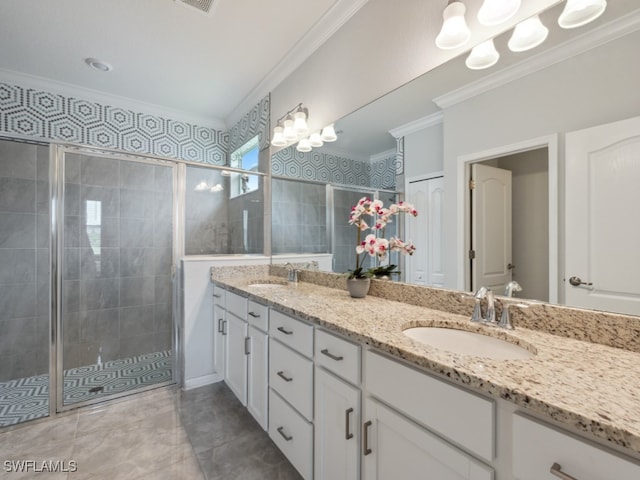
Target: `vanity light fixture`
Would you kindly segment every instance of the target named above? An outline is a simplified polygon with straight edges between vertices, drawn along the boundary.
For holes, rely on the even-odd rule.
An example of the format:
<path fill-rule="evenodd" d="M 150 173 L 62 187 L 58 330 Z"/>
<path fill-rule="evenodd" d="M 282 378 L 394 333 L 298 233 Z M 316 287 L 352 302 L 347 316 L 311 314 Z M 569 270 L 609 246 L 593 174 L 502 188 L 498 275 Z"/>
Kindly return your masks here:
<path fill-rule="evenodd" d="M 283 131 L 284 130 L 282 126 L 276 126 L 274 129 L 273 137 L 271 143 L 274 146 L 279 147 L 283 147 L 287 145 L 287 142 L 284 136 Z"/>
<path fill-rule="evenodd" d="M 478 12 L 477 16 L 479 23 L 485 26 L 493 26 L 503 23 L 516 14 L 521 4 L 521 0 L 484 0 L 484 1 Z"/>
<path fill-rule="evenodd" d="M 536 15 L 517 24 L 509 41 L 508 44 L 509 49 L 514 52 L 523 52 L 534 48 L 543 43 L 547 37 L 549 32 L 548 28 L 543 25 L 538 15 Z"/>
<path fill-rule="evenodd" d="M 455 0 L 449 0 L 447 7 L 443 10 L 443 24 L 440 32 L 435 40 L 436 46 L 442 49 L 452 49 L 460 47 L 466 44 L 470 38 L 470 31 L 466 23 L 465 16 L 466 7 L 462 2 Z"/>
<path fill-rule="evenodd" d="M 558 19 L 559 26 L 566 29 L 576 28 L 584 25 L 596 19 L 605 11 L 607 4 L 606 0 L 567 0 L 565 7 Z"/>
<path fill-rule="evenodd" d="M 479 70 L 488 68 L 496 64 L 500 56 L 495 47 L 495 46 L 492 38 L 474 47 L 465 62 L 466 66 L 470 69 L 475 70 Z"/>
<path fill-rule="evenodd" d="M 295 131 L 293 126 L 295 122 L 291 119 L 286 119 L 288 120 L 284 120 L 284 128 L 283 133 L 284 139 L 288 142 L 294 141 L 298 139 L 298 136 Z"/>
<path fill-rule="evenodd" d="M 283 147 L 308 135 L 309 129 L 307 124 L 308 114 L 308 110 L 300 102 L 276 121 L 271 141 L 271 145 L 278 147 Z"/>
<path fill-rule="evenodd" d="M 295 132 L 298 136 L 303 136 L 309 134 L 309 129 L 306 121 L 307 117 L 306 113 L 300 109 L 294 113 L 294 119 L 293 128 Z"/>

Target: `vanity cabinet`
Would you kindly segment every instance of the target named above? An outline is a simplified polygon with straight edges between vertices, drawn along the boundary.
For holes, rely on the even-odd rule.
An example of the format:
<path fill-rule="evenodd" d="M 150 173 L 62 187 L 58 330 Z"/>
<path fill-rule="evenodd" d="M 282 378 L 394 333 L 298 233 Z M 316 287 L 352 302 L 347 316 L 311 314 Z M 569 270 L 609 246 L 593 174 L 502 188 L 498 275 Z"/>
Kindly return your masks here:
<path fill-rule="evenodd" d="M 269 325 L 269 435 L 305 480 L 313 478 L 313 454 L 314 450 L 313 437 L 313 326 L 272 309 Z"/>
<path fill-rule="evenodd" d="M 222 377 L 224 376 L 225 370 L 226 346 L 225 335 L 226 337 L 226 327 L 225 323 L 226 319 L 225 298 L 226 291 L 218 286 L 214 285 L 213 290 L 213 308 L 214 330 L 214 350 L 213 361 L 214 371 Z"/>
<path fill-rule="evenodd" d="M 534 480 L 560 478 L 574 478 L 580 480 L 640 480 L 640 464 L 622 456 L 593 445 L 542 423 L 516 413 L 513 417 L 513 477 L 517 480 Z M 552 475 L 551 469 L 556 471 L 557 475 Z M 569 475 L 562 477 L 562 473 Z"/>
<path fill-rule="evenodd" d="M 315 344 L 314 433 L 314 464 L 315 480 L 350 480 L 360 478 L 360 432 L 361 394 L 359 386 L 360 378 L 360 346 L 321 330 L 316 330 Z"/>
<path fill-rule="evenodd" d="M 243 406 L 247 406 L 247 365 L 248 347 L 247 343 L 248 323 L 244 321 L 227 310 L 226 321 L 226 336 L 225 383 L 241 402 Z"/>
<path fill-rule="evenodd" d="M 249 301 L 247 316 L 248 323 L 247 358 L 247 409 L 265 431 L 268 426 L 268 339 L 269 307 L 253 301 Z"/>
<path fill-rule="evenodd" d="M 362 478 L 368 480 L 405 479 L 431 478 L 441 480 L 493 480 L 494 474 L 492 469 L 443 440 L 375 399 L 367 398 L 365 404 L 362 436 L 363 472 Z"/>

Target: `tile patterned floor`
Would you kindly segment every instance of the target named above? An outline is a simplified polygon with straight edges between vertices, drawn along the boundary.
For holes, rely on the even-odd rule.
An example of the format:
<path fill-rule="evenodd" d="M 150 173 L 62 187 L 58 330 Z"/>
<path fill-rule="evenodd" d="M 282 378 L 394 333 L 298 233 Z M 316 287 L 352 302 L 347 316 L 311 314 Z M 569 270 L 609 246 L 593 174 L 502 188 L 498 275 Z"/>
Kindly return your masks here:
<path fill-rule="evenodd" d="M 66 370 L 64 374 L 64 401 L 65 405 L 81 402 L 102 394 L 106 395 L 124 392 L 138 387 L 171 381 L 172 377 L 172 359 L 170 350 L 153 353 Z M 43 375 L 0 382 L 0 427 L 14 425 L 21 422 L 47 416 L 49 412 L 49 375 Z M 90 391 L 95 387 L 103 387 L 103 391 L 99 394 Z"/>
<path fill-rule="evenodd" d="M 206 480 L 230 479 L 299 480 L 300 476 L 246 410 L 222 382 L 185 392 L 172 388 L 163 388 L 118 400 L 107 405 L 83 408 L 51 419 L 44 419 L 7 431 L 0 430 L 0 478 L 11 480 L 25 479 L 88 480 Z M 78 467 L 74 472 L 35 473 L 32 466 L 29 471 L 8 471 L 7 466 L 16 468 L 18 461 L 33 461 L 38 469 L 60 460 L 70 470 L 72 459 Z"/>

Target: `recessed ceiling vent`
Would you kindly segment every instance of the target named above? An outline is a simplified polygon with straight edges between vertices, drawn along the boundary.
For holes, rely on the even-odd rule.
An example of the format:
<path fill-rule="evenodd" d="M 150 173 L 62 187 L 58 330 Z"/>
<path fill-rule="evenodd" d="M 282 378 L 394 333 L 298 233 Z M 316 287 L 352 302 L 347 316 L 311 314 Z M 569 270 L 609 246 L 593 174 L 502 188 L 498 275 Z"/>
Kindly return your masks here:
<path fill-rule="evenodd" d="M 216 5 L 218 0 L 173 0 L 178 4 L 182 6 L 186 7 L 190 9 L 196 10 L 201 13 L 208 15 L 212 15 L 215 9 L 214 6 L 214 2 Z"/>

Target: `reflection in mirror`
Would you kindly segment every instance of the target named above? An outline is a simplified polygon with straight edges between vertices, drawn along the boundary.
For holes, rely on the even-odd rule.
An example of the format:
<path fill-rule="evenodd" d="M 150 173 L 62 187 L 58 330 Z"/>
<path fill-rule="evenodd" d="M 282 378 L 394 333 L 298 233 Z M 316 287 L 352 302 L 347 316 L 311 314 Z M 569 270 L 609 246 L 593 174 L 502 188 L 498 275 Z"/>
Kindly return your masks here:
<path fill-rule="evenodd" d="M 417 235 L 404 233 L 419 248 L 406 264 L 408 282 L 472 289 L 471 279 L 467 277 L 470 251 L 463 232 L 471 228 L 462 215 L 469 204 L 468 196 L 458 193 L 467 188 L 466 166 L 458 167 L 458 159 L 481 152 L 501 151 L 483 158 L 477 156 L 472 160 L 512 172 L 512 238 L 513 252 L 511 274 L 523 287 L 520 297 L 547 301 L 551 290 L 562 303 L 569 285 L 564 280 L 572 275 L 591 281 L 590 275 L 571 269 L 564 256 L 576 249 L 563 243 L 568 226 L 564 205 L 568 179 L 559 174 L 566 168 L 564 137 L 571 132 L 623 120 L 638 115 L 640 108 L 637 86 L 640 80 L 636 61 L 639 32 L 640 6 L 636 0 L 608 2 L 607 10 L 596 21 L 578 29 L 566 30 L 557 27 L 557 19 L 564 6 L 564 1 L 540 14 L 540 19 L 549 29 L 549 36 L 543 44 L 527 52 L 513 52 L 508 49 L 509 31 L 494 40 L 502 58 L 493 68 L 481 71 L 468 70 L 462 55 L 335 122 L 339 140 L 331 146 L 356 158 L 368 157 L 395 147 L 395 136 L 404 140 L 403 172 L 393 190 L 407 190 L 407 200 L 417 206 L 421 214 L 411 226 L 433 227 L 440 230 L 423 235 L 426 243 L 419 244 Z M 309 158 L 307 162 L 274 164 L 274 174 L 295 176 L 307 169 L 324 173 L 320 181 L 339 184 L 322 165 Z M 432 190 L 445 205 L 437 214 L 420 208 L 409 196 L 413 184 L 416 195 L 425 195 Z M 541 144 L 517 153 L 505 152 L 501 148 L 555 135 L 559 138 L 559 148 Z M 424 261 L 436 266 L 435 275 L 410 274 L 424 251 Z M 572 301 L 571 305 L 615 311 L 633 312 L 611 304 L 600 308 Z M 627 278 L 624 285 L 639 284 L 628 280 L 627 268 L 619 267 L 620 279 Z M 341 260 L 341 270 L 352 268 L 353 259 Z M 611 258 L 606 255 L 597 261 L 611 269 Z M 335 188 L 351 193 L 358 183 Z M 434 179 L 434 189 L 421 188 L 427 179 Z M 428 244 L 430 238 L 442 247 L 433 251 Z M 581 285 L 572 289 L 588 294 L 587 286 Z M 504 286 L 501 280 L 495 291 L 503 294 Z M 584 212 L 588 201 L 580 203 Z M 552 274 L 552 263 L 558 275 Z M 427 280 L 416 281 L 417 275 Z"/>
<path fill-rule="evenodd" d="M 348 224 L 350 209 L 361 197 L 380 198 L 387 204 L 396 201 L 395 186 L 395 150 L 386 152 L 370 159 L 359 154 L 339 153 L 333 148 L 316 148 L 307 153 L 297 152 L 293 145 L 275 153 L 272 157 L 272 168 L 274 175 L 272 182 L 272 254 L 308 253 L 333 253 L 333 272 L 342 273 L 355 267 L 356 230 L 354 226 Z M 387 234 L 394 234 L 395 225 L 390 225 Z M 366 267 L 375 266 L 367 259 Z"/>
<path fill-rule="evenodd" d="M 244 254 L 261 254 L 263 250 L 263 224 L 264 208 L 262 187 L 265 177 L 246 173 L 188 165 L 186 171 L 185 214 L 185 254 L 190 255 Z M 254 185 L 255 189 L 243 191 L 243 184 Z"/>

